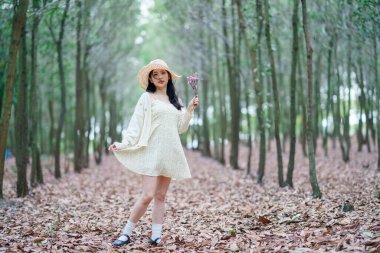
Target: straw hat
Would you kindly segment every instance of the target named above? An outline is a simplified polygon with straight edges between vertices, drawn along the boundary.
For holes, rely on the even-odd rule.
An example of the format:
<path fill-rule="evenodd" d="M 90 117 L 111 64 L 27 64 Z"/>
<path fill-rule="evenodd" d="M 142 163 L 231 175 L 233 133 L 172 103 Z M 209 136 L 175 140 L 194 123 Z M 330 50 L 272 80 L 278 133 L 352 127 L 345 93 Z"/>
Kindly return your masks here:
<path fill-rule="evenodd" d="M 170 73 L 171 77 L 172 80 L 176 80 L 180 78 L 182 76 L 177 75 L 176 73 L 169 69 L 168 65 L 162 60 L 160 59 L 156 59 L 152 61 L 147 65 L 141 68 L 138 74 L 137 78 L 140 85 L 145 91 L 149 83 L 148 82 L 149 74 L 152 70 L 157 69 L 162 69 L 166 70 Z"/>

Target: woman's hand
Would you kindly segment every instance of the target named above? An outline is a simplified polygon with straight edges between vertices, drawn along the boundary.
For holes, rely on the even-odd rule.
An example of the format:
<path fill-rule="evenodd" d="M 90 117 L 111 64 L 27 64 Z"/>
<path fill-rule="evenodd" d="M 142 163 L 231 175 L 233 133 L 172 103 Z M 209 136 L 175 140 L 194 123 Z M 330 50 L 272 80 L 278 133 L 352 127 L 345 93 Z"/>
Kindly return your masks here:
<path fill-rule="evenodd" d="M 198 105 L 198 95 L 195 95 L 193 99 L 190 102 L 188 106 L 188 112 L 192 113 L 194 110 Z"/>
<path fill-rule="evenodd" d="M 114 143 L 110 145 L 108 149 L 109 151 L 113 151 L 117 150 L 117 148 L 115 143 Z"/>

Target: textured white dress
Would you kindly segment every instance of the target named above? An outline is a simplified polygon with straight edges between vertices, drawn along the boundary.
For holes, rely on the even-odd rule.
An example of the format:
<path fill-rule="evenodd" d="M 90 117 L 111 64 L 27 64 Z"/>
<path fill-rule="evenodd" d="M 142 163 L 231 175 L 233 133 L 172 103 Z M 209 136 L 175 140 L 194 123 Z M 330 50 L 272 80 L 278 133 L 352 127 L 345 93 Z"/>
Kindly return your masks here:
<path fill-rule="evenodd" d="M 178 111 L 172 104 L 153 99 L 146 91 L 140 98 L 136 106 L 125 136 L 124 137 L 122 143 L 116 143 L 119 150 L 114 152 L 117 159 L 128 169 L 138 174 L 152 176 L 165 176 L 174 179 L 180 179 L 191 178 L 189 167 L 180 141 L 179 134 L 185 132 L 188 128 L 192 115 L 185 110 Z"/>

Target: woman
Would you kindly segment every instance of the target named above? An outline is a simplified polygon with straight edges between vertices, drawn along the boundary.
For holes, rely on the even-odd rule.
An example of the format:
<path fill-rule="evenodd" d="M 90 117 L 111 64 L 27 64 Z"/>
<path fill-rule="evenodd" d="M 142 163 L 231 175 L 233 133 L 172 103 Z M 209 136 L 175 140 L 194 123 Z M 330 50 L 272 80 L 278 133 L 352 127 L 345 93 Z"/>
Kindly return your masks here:
<path fill-rule="evenodd" d="M 115 247 L 131 243 L 130 237 L 136 224 L 145 212 L 150 203 L 154 198 L 154 203 L 152 215 L 152 235 L 149 241 L 153 246 L 161 242 L 162 227 L 165 209 L 165 197 L 172 179 L 183 179 L 192 177 L 190 172 L 178 134 L 187 131 L 194 110 L 198 104 L 198 97 L 196 96 L 190 101 L 187 110 L 182 109 L 183 105 L 176 93 L 173 81 L 181 77 L 169 69 L 168 65 L 163 60 L 157 59 L 152 61 L 140 70 L 138 76 L 139 84 L 146 92 L 140 97 L 122 142 L 115 142 L 109 148 L 120 162 L 131 171 L 142 175 L 142 195 L 133 208 L 127 223 L 118 239 L 112 243 Z"/>

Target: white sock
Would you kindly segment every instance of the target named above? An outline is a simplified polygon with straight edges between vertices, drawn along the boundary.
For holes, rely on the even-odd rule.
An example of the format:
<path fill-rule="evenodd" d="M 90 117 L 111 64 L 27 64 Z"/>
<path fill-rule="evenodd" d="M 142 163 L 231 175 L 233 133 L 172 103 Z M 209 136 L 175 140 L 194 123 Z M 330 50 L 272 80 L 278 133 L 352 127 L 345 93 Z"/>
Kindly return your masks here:
<path fill-rule="evenodd" d="M 128 220 L 128 221 L 124 228 L 122 232 L 122 235 L 117 239 L 123 241 L 127 241 L 128 239 L 125 235 L 125 234 L 129 236 L 130 237 L 134 228 L 135 228 L 136 224 Z"/>
<path fill-rule="evenodd" d="M 153 222 L 152 227 L 152 234 L 151 238 L 152 240 L 156 240 L 157 238 L 161 238 L 162 228 L 162 224 L 154 224 Z M 157 243 L 161 241 L 159 240 L 158 240 Z"/>

